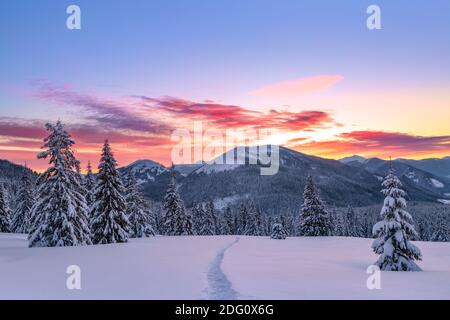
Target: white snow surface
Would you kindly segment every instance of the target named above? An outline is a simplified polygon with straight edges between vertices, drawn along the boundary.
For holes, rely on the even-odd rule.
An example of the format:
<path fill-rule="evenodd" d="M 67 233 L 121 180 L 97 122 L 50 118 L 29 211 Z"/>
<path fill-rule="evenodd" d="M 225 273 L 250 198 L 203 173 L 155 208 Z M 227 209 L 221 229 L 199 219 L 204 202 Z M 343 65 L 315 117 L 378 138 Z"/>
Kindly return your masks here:
<path fill-rule="evenodd" d="M 430 180 L 433 186 L 437 188 L 443 188 L 444 186 L 444 184 L 440 181 L 436 179 L 432 178 L 430 178 Z"/>
<path fill-rule="evenodd" d="M 143 239 L 131 239 L 129 243 L 121 244 L 55 248 L 28 248 L 25 234 L 0 234 L 0 299 L 215 299 L 219 298 L 236 299 L 450 299 L 450 243 L 414 242 L 423 252 L 424 261 L 418 263 L 423 272 L 381 272 L 381 290 L 367 290 L 366 283 L 368 276 L 365 269 L 377 259 L 370 247 L 372 239 L 333 237 L 303 237 L 274 240 L 267 237 L 225 236 L 187 236 L 171 237 L 159 236 Z M 66 268 L 70 265 L 78 265 L 81 269 L 81 290 L 67 290 L 66 285 Z"/>
<path fill-rule="evenodd" d="M 446 199 L 437 199 L 437 201 L 443 204 L 447 204 L 450 205 L 450 200 Z"/>
<path fill-rule="evenodd" d="M 377 260 L 377 256 L 369 249 L 373 239 L 334 237 L 308 237 L 288 238 L 284 240 L 274 240 L 266 238 L 256 239 L 241 237 L 240 242 L 228 250 L 222 268 L 236 291 L 244 298 L 253 299 L 450 299 L 450 243 L 424 242 L 413 242 L 422 250 L 424 261 L 418 263 L 423 272 L 381 272 L 381 290 L 368 290 L 366 284 L 368 276 L 366 268 Z"/>

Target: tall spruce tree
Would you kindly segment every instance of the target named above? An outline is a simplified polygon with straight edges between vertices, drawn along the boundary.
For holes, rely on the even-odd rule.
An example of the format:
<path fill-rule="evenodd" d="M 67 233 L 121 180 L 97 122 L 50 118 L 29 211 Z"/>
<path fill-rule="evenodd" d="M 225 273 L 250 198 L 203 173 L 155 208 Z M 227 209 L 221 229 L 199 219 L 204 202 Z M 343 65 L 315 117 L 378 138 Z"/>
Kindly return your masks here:
<path fill-rule="evenodd" d="M 376 254 L 380 255 L 376 263 L 381 270 L 388 271 L 421 271 L 414 260 L 421 260 L 422 255 L 418 247 L 417 247 L 408 240 L 417 235 L 413 225 L 414 222 L 410 214 L 406 211 L 407 205 L 405 198 L 406 192 L 400 188 L 403 186 L 398 177 L 394 175 L 392 168 L 382 183 L 383 188 L 382 193 L 386 196 L 380 213 L 382 220 L 375 224 L 373 228 L 373 234 L 376 238 L 372 244 L 372 248 Z"/>
<path fill-rule="evenodd" d="M 235 234 L 235 218 L 230 207 L 227 207 L 223 215 L 221 222 L 221 233 L 225 235 L 230 235 Z"/>
<path fill-rule="evenodd" d="M 439 212 L 435 214 L 435 218 L 432 224 L 433 226 L 433 231 L 430 237 L 431 242 L 432 241 L 445 242 L 449 242 L 450 240 L 450 218 L 448 214 L 441 212 Z"/>
<path fill-rule="evenodd" d="M 86 202 L 91 211 L 92 210 L 92 206 L 95 201 L 95 194 L 96 180 L 92 170 L 92 166 L 89 160 L 87 166 L 87 171 L 86 175 L 84 179 L 84 186 L 86 190 L 86 194 L 85 199 L 86 197 Z"/>
<path fill-rule="evenodd" d="M 205 235 L 214 235 L 218 234 L 218 225 L 216 211 L 213 202 L 210 200 L 208 200 L 205 205 L 205 218 L 203 222 L 202 234 Z"/>
<path fill-rule="evenodd" d="M 65 129 L 62 121 L 57 121 L 56 124 L 46 124 L 46 128 L 51 133 L 45 138 L 43 148 L 48 149 L 38 154 L 38 159 L 48 159 L 50 167 L 39 176 L 38 181 L 37 200 L 32 208 L 29 232 L 29 247 L 38 247 L 73 246 L 91 244 L 89 227 L 87 219 L 88 209 L 84 195 L 85 191 L 81 184 L 79 172 L 79 163 L 73 154 L 72 147 L 75 143 Z"/>
<path fill-rule="evenodd" d="M 357 216 L 352 206 L 348 206 L 347 209 L 345 216 L 345 223 L 344 236 L 350 237 L 354 237 L 358 236 L 358 225 Z"/>
<path fill-rule="evenodd" d="M 258 211 L 253 201 L 251 201 L 247 212 L 248 213 L 247 218 L 247 222 L 245 226 L 245 230 L 244 235 L 258 236 L 260 235 L 260 231 L 258 223 Z"/>
<path fill-rule="evenodd" d="M 332 226 L 330 220 L 329 213 L 327 212 L 318 192 L 316 185 L 314 183 L 312 176 L 308 176 L 303 195 L 304 201 L 301 211 L 300 234 L 304 236 L 327 236 L 332 234 Z"/>
<path fill-rule="evenodd" d="M 203 205 L 203 203 L 199 202 L 194 202 L 193 205 L 191 212 L 192 213 L 193 225 L 193 229 L 195 234 L 197 235 L 201 235 L 201 231 L 204 219 L 205 219 L 205 211 Z"/>
<path fill-rule="evenodd" d="M 124 188 L 119 173 L 116 168 L 117 164 L 107 139 L 103 147 L 100 162 L 98 167 L 99 171 L 97 175 L 97 183 L 95 191 L 95 201 L 92 209 L 90 227 L 91 225 L 93 244 L 122 243 L 128 241 L 129 223 L 126 213 L 126 203 L 123 196 Z"/>
<path fill-rule="evenodd" d="M 151 216 L 143 198 L 140 192 L 134 175 L 130 173 L 127 178 L 126 193 L 126 213 L 130 224 L 129 233 L 130 237 L 135 238 L 147 237 L 155 235 L 154 231 L 151 225 Z"/>
<path fill-rule="evenodd" d="M 0 184 L 0 232 L 2 232 L 6 233 L 11 232 L 11 214 L 7 199 L 7 194 L 6 190 L 3 185 L 4 184 Z"/>
<path fill-rule="evenodd" d="M 236 216 L 236 224 L 235 222 L 237 234 L 243 235 L 246 233 L 247 225 L 249 218 L 248 209 L 244 203 L 242 203 L 239 208 L 238 214 Z"/>
<path fill-rule="evenodd" d="M 172 175 L 171 180 L 168 186 L 164 200 L 165 217 L 164 218 L 164 228 L 167 235 L 193 235 L 193 226 L 192 217 L 188 211 L 185 208 L 184 204 L 178 192 L 174 174 L 172 167 Z"/>
<path fill-rule="evenodd" d="M 25 171 L 22 175 L 18 193 L 17 202 L 16 208 L 13 214 L 12 227 L 12 231 L 18 233 L 28 233 L 31 216 L 31 210 L 33 205 L 35 201 L 35 192 L 34 183 L 29 172 Z"/>

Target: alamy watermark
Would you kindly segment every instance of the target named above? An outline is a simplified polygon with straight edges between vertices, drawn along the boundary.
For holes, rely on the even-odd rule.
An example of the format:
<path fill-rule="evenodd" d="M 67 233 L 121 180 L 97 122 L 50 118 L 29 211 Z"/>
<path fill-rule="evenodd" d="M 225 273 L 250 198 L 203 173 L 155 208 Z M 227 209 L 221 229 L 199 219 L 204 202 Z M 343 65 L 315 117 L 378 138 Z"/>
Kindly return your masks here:
<path fill-rule="evenodd" d="M 379 30 L 382 28 L 381 23 L 381 10 L 379 6 L 377 5 L 370 5 L 369 7 L 368 5 L 366 12 L 369 16 L 366 21 L 366 25 L 369 30 Z"/>
<path fill-rule="evenodd" d="M 200 121 L 195 121 L 193 125 L 193 130 L 183 129 L 177 129 L 172 133 L 171 140 L 177 143 L 171 150 L 171 157 L 172 163 L 179 164 L 187 164 L 205 162 L 210 165 L 214 164 L 219 165 L 240 165 L 249 164 L 260 165 L 260 175 L 274 175 L 278 172 L 279 166 L 279 145 L 270 144 L 271 139 L 279 132 L 276 130 L 263 128 L 261 129 L 255 129 L 251 128 L 247 129 L 227 129 L 223 130 L 215 129 L 209 129 L 203 130 L 203 123 Z"/>
<path fill-rule="evenodd" d="M 367 289 L 372 290 L 377 289 L 377 290 L 381 289 L 381 271 L 379 267 L 375 265 L 371 265 L 367 268 L 366 272 L 370 275 L 367 279 L 366 283 Z"/>
<path fill-rule="evenodd" d="M 77 265 L 71 265 L 67 267 L 66 272 L 69 275 L 66 280 L 66 288 L 69 290 L 81 290 L 81 268 Z"/>
<path fill-rule="evenodd" d="M 66 21 L 66 25 L 69 30 L 80 30 L 81 28 L 81 10 L 79 6 L 77 5 L 69 5 L 66 10 L 66 13 L 70 16 L 68 16 Z"/>

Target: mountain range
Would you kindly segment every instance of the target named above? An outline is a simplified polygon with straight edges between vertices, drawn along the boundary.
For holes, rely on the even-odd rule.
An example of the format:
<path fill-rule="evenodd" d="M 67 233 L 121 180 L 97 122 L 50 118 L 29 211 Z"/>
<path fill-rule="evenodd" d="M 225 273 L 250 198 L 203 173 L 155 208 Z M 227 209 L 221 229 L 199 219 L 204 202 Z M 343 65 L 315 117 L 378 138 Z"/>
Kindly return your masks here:
<path fill-rule="evenodd" d="M 363 206 L 381 203 L 383 197 L 380 192 L 382 179 L 392 167 L 401 180 L 410 200 L 419 201 L 448 203 L 450 199 L 450 158 L 417 160 L 399 159 L 388 161 L 377 158 L 366 158 L 358 156 L 347 157 L 339 160 L 327 159 L 309 155 L 280 146 L 279 151 L 279 170 L 277 174 L 264 176 L 260 174 L 261 164 L 249 164 L 249 158 L 253 155 L 246 149 L 245 164 L 211 164 L 205 163 L 178 165 L 174 166 L 174 173 L 179 185 L 180 192 L 188 207 L 197 201 L 213 200 L 217 208 L 222 209 L 228 206 L 236 206 L 251 199 L 264 211 L 278 213 L 288 210 L 298 209 L 303 200 L 302 194 L 307 176 L 311 174 L 317 184 L 323 199 L 328 205 L 339 207 L 350 205 Z M 171 177 L 171 170 L 163 165 L 151 160 L 139 160 L 119 169 L 122 175 L 133 174 L 136 178 L 142 191 L 147 198 L 157 202 L 162 200 Z M 16 179 L 22 167 L 3 160 L 0 164 L 0 178 Z M 237 156 L 236 149 L 228 151 Z"/>

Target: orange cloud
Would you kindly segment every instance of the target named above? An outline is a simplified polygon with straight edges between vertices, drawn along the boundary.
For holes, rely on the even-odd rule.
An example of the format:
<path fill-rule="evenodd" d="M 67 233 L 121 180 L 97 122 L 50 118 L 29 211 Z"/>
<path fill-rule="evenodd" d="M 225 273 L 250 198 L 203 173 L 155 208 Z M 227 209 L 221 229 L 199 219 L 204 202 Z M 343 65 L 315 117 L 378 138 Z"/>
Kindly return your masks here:
<path fill-rule="evenodd" d="M 299 96 L 311 93 L 325 90 L 334 85 L 338 82 L 344 79 L 344 77 L 340 75 L 321 75 L 317 76 L 290 80 L 264 86 L 249 93 L 256 96 L 271 97 L 276 97 Z"/>
<path fill-rule="evenodd" d="M 338 135 L 333 139 L 321 141 L 313 141 L 307 142 L 291 140 L 286 145 L 299 151 L 325 157 L 338 158 L 355 154 L 367 157 L 377 157 L 386 159 L 390 157 L 422 158 L 429 157 L 441 157 L 450 155 L 450 136 L 418 136 L 405 133 L 376 131 L 352 131 L 354 132 L 343 133 Z"/>

